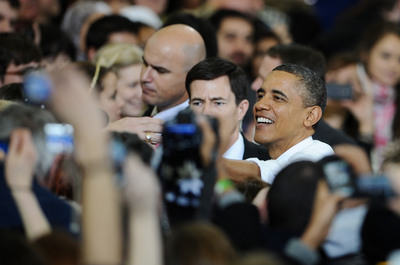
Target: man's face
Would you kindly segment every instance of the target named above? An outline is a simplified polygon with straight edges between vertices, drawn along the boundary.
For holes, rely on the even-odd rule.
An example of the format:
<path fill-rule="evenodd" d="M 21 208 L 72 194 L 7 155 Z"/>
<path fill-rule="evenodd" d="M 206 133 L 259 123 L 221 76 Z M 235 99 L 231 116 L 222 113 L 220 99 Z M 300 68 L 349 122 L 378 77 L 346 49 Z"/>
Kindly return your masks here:
<path fill-rule="evenodd" d="M 282 62 L 280 58 L 274 58 L 267 55 L 262 59 L 257 78 L 254 81 L 251 86 L 252 90 L 256 91 L 256 93 L 263 83 L 266 76 L 276 67 L 282 64 Z"/>
<path fill-rule="evenodd" d="M 212 80 L 196 80 L 191 83 L 190 88 L 191 93 L 190 100 L 190 107 L 194 112 L 203 114 L 218 118 L 220 124 L 219 128 L 226 131 L 220 133 L 230 138 L 228 149 L 237 140 L 239 133 L 239 123 L 243 118 L 248 108 L 248 103 L 245 99 L 236 106 L 236 98 L 234 93 L 232 92 L 228 76 L 222 76 Z"/>
<path fill-rule="evenodd" d="M 32 63 L 16 65 L 13 63 L 9 63 L 11 64 L 7 67 L 6 72 L 4 76 L 4 82 L 0 82 L 1 86 L 13 83 L 22 83 L 24 80 L 24 75 L 27 71 L 31 69 L 35 69 L 39 67 L 39 63 L 35 62 L 30 62 Z"/>
<path fill-rule="evenodd" d="M 14 32 L 15 28 L 15 23 L 17 19 L 17 10 L 10 6 L 8 2 L 0 0 L 0 33 L 9 32 Z"/>
<path fill-rule="evenodd" d="M 303 101 L 299 93 L 299 87 L 301 84 L 299 78 L 292 74 L 282 71 L 274 71 L 268 74 L 257 94 L 257 101 L 254 106 L 253 111 L 256 123 L 255 134 L 254 140 L 258 143 L 275 149 L 280 148 L 286 150 L 299 140 L 298 137 L 304 127 L 303 121 L 307 115 L 308 109 L 303 106 Z"/>
<path fill-rule="evenodd" d="M 159 111 L 167 109 L 177 105 L 180 99 L 187 97 L 187 93 L 185 87 L 185 80 L 187 72 L 184 53 L 181 48 L 173 47 L 169 45 L 165 46 L 161 43 L 149 42 L 146 46 L 143 58 L 143 62 L 140 79 L 143 93 L 142 98 L 145 103 L 157 106 Z"/>
<path fill-rule="evenodd" d="M 219 57 L 226 59 L 242 67 L 247 66 L 252 56 L 254 49 L 253 37 L 254 31 L 252 24 L 245 20 L 245 19 L 233 17 L 228 17 L 223 20 L 217 33 L 218 47 L 219 53 Z"/>

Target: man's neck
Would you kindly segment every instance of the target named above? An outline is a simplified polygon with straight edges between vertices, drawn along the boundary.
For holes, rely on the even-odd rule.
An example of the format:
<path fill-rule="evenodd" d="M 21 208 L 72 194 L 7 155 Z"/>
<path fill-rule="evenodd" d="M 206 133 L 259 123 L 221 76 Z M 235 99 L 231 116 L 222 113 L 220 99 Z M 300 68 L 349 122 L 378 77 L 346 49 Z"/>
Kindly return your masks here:
<path fill-rule="evenodd" d="M 223 152 L 225 152 L 231 148 L 235 143 L 238 140 L 239 136 L 239 131 L 236 131 L 235 129 L 235 131 L 231 136 L 225 151 Z"/>
<path fill-rule="evenodd" d="M 305 133 L 299 136 L 288 141 L 282 142 L 276 142 L 265 145 L 269 150 L 269 154 L 272 159 L 276 159 L 288 150 L 302 141 L 306 139 L 314 134 L 314 130 L 312 133 Z"/>

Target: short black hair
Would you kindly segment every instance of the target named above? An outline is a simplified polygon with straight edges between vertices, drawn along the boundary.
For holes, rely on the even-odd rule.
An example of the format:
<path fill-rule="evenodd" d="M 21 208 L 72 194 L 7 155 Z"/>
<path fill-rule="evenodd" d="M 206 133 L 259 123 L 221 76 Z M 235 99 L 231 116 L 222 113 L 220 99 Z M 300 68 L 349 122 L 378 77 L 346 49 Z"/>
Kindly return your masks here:
<path fill-rule="evenodd" d="M 264 29 L 260 29 L 256 31 L 255 36 L 255 42 L 257 43 L 259 41 L 266 39 L 274 39 L 279 43 L 281 43 L 281 41 L 279 37 L 271 30 Z"/>
<path fill-rule="evenodd" d="M 24 84 L 22 83 L 13 83 L 2 86 L 0 89 L 0 99 L 4 100 L 20 102 L 25 102 L 26 98 L 24 91 Z"/>
<path fill-rule="evenodd" d="M 319 77 L 323 80 L 325 80 L 326 66 L 326 61 L 324 56 L 321 52 L 304 45 L 292 43 L 290 44 L 282 44 L 276 45 L 272 47 L 268 50 L 267 55 L 273 58 L 278 58 L 284 63 L 290 63 L 304 66 L 308 68 L 317 73 Z"/>
<path fill-rule="evenodd" d="M 197 31 L 202 37 L 204 41 L 206 49 L 206 58 L 216 57 L 218 53 L 218 47 L 216 34 L 213 25 L 207 20 L 203 18 L 199 18 L 189 13 L 184 13 L 178 12 L 170 15 L 163 25 L 165 27 L 175 24 L 182 24 L 187 25 L 191 27 Z"/>
<path fill-rule="evenodd" d="M 15 33 L 0 33 L 0 80 L 4 82 L 4 77 L 7 69 L 10 64 L 13 63 L 17 66 L 21 64 L 27 64 L 33 62 L 41 62 L 42 56 L 39 48 L 35 45 L 31 39 L 22 35 Z"/>
<path fill-rule="evenodd" d="M 267 195 L 268 203 L 267 205 L 268 209 L 270 225 L 272 228 L 288 230 L 295 232 L 302 233 L 308 224 L 313 208 L 318 181 L 324 178 L 324 173 L 321 165 L 310 161 L 302 161 L 298 162 L 295 162 L 282 169 L 277 175 Z"/>
<path fill-rule="evenodd" d="M 223 9 L 221 9 L 217 11 L 209 18 L 209 20 L 213 25 L 216 31 L 218 31 L 224 19 L 229 18 L 239 18 L 245 20 L 252 25 L 253 29 L 255 29 L 255 26 L 253 18 L 246 14 L 235 10 Z"/>
<path fill-rule="evenodd" d="M 228 76 L 232 92 L 234 93 L 236 105 L 238 105 L 243 100 L 247 98 L 247 92 L 248 84 L 246 76 L 243 70 L 238 66 L 228 60 L 217 57 L 208 58 L 200 62 L 193 67 L 187 74 L 185 83 L 186 89 L 190 99 L 190 86 L 193 81 L 198 80 L 213 80 L 220 77 L 224 76 Z"/>
<path fill-rule="evenodd" d="M 60 54 L 63 53 L 69 57 L 74 62 L 76 55 L 76 51 L 75 47 L 73 43 L 69 37 L 62 29 L 57 26 L 53 25 L 39 25 L 41 34 L 40 48 L 42 52 L 43 57 L 55 57 Z"/>
<path fill-rule="evenodd" d="M 134 23 L 128 19 L 119 15 L 111 15 L 100 18 L 91 24 L 87 33 L 85 42 L 87 50 L 88 49 L 93 46 L 96 50 L 108 42 L 109 36 L 114 33 L 123 32 L 128 32 L 137 35 L 138 29 L 138 25 Z"/>
<path fill-rule="evenodd" d="M 325 84 L 323 80 L 313 71 L 306 67 L 301 65 L 285 63 L 273 69 L 273 71 L 282 71 L 293 74 L 298 77 L 303 87 L 301 87 L 299 93 L 302 99 L 304 107 L 319 106 L 324 112 L 326 105 L 327 97 L 327 93 Z"/>

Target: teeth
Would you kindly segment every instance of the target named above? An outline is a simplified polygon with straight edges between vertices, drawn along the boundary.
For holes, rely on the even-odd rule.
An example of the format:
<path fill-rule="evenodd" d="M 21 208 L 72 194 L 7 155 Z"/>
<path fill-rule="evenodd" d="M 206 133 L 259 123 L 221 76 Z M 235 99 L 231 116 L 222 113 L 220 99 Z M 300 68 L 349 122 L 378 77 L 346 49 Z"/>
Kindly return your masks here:
<path fill-rule="evenodd" d="M 266 123 L 271 124 L 274 122 L 271 120 L 266 118 L 260 117 L 258 117 L 257 120 L 258 123 Z"/>

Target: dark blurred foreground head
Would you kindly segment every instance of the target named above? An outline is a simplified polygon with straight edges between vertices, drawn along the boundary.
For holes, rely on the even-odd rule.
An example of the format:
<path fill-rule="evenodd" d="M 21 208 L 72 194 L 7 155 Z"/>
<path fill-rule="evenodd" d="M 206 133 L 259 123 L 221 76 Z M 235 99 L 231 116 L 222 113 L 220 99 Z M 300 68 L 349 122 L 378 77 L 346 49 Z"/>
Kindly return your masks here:
<path fill-rule="evenodd" d="M 199 265 L 203 264 L 216 265 L 226 265 L 231 264 L 235 257 L 235 252 L 226 235 L 214 225 L 207 223 L 188 223 L 175 229 L 165 245 L 166 265 Z"/>
<path fill-rule="evenodd" d="M 273 228 L 285 230 L 302 233 L 307 225 L 313 209 L 315 194 L 318 182 L 324 175 L 322 167 L 314 162 L 306 161 L 301 161 L 290 164 L 279 173 L 276 177 L 273 184 L 270 189 L 268 195 L 268 209 L 270 221 L 270 226 Z"/>

